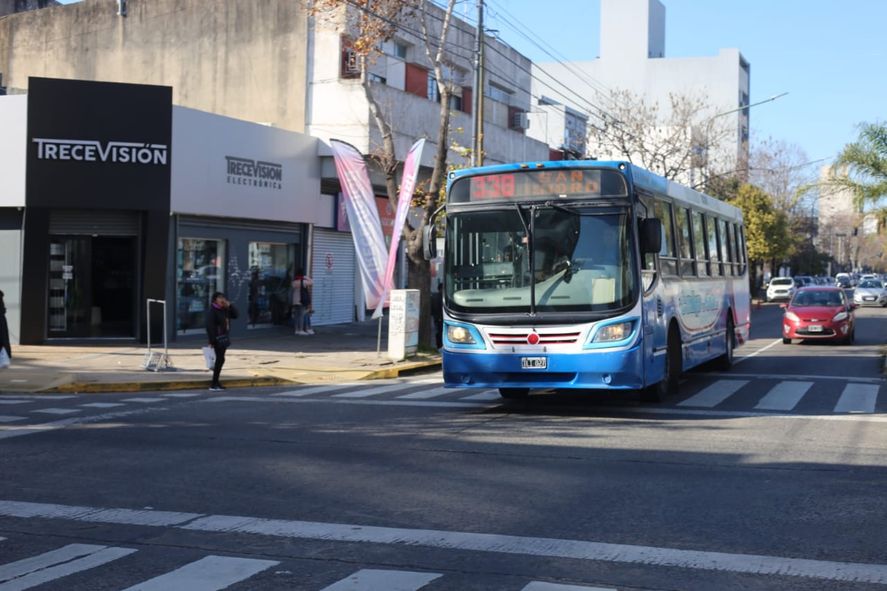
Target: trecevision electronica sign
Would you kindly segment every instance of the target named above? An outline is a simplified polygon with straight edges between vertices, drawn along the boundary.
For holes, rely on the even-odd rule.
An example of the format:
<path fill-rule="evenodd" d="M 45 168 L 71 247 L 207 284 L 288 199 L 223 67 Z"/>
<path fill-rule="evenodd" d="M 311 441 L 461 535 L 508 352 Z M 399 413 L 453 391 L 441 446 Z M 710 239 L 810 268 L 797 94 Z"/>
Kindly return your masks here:
<path fill-rule="evenodd" d="M 283 164 L 262 161 L 233 156 L 225 156 L 226 162 L 227 184 L 243 185 L 262 188 L 282 190 Z"/>
<path fill-rule="evenodd" d="M 168 161 L 168 145 L 134 142 L 127 142 L 115 141 L 103 142 L 96 140 L 86 140 L 35 138 L 31 141 L 37 144 L 37 160 L 53 160 L 152 165 L 166 165 Z"/>

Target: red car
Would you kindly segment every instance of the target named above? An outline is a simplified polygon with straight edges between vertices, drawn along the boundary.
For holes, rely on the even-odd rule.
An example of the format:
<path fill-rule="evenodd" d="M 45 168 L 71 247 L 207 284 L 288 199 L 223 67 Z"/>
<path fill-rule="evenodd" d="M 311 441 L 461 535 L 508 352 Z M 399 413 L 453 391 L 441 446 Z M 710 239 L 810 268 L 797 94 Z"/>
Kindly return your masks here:
<path fill-rule="evenodd" d="M 783 318 L 783 344 L 791 344 L 792 339 L 805 339 L 830 340 L 849 345 L 855 340 L 855 318 L 854 311 L 857 306 L 848 299 L 843 289 L 835 287 L 811 287 L 798 290 L 789 303 L 781 306 L 785 311 Z"/>

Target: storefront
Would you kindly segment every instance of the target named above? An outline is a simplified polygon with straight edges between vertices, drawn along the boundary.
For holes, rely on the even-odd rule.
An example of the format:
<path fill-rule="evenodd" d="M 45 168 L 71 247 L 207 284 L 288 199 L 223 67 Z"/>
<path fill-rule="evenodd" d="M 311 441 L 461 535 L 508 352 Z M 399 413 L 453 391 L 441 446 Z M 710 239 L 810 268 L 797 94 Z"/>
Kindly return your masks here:
<path fill-rule="evenodd" d="M 286 325 L 292 277 L 299 268 L 312 272 L 311 229 L 335 227 L 335 201 L 320 194 L 320 171 L 317 140 L 309 136 L 172 105 L 169 87 L 32 78 L 27 97 L 0 97 L 0 122 L 5 126 L 0 142 L 0 248 L 4 249 L 0 287 L 6 293 L 7 315 L 14 340 L 29 344 L 68 339 L 145 339 L 147 298 L 166 301 L 169 338 L 202 337 L 206 310 L 213 292 L 223 290 L 243 313 L 231 329 L 235 336 Z M 333 321 L 351 321 L 355 300 L 347 298 L 332 304 L 323 314 Z M 332 259 L 354 280 L 353 264 L 348 272 L 345 255 L 338 249 Z M 157 308 L 152 316 L 152 335 L 162 334 L 162 315 Z"/>

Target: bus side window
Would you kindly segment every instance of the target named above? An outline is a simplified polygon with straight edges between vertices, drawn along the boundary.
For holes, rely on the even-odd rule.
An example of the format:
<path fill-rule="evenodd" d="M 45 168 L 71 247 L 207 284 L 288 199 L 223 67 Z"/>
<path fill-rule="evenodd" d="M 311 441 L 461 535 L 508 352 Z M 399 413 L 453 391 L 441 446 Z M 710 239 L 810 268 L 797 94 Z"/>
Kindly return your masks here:
<path fill-rule="evenodd" d="M 672 219 L 672 205 L 667 202 L 657 200 L 655 203 L 655 208 L 656 217 L 661 220 L 663 232 L 661 249 L 659 254 L 660 262 L 660 266 L 663 274 L 672 275 L 677 275 L 677 262 Z"/>
<path fill-rule="evenodd" d="M 678 230 L 677 235 L 680 245 L 679 250 L 681 259 L 680 264 L 681 275 L 686 276 L 690 276 L 695 275 L 695 267 L 692 255 L 692 242 L 690 232 L 690 211 L 686 208 L 679 208 L 676 216 Z"/>
<path fill-rule="evenodd" d="M 708 267 L 706 247 L 705 229 L 703 223 L 703 219 L 701 213 L 693 210 L 691 220 L 691 226 L 694 242 L 696 266 L 697 274 L 701 277 L 708 276 Z"/>
<path fill-rule="evenodd" d="M 723 220 L 718 220 L 718 227 L 720 250 L 722 265 L 722 275 L 731 275 L 731 270 L 730 263 L 732 260 L 727 232 L 727 223 Z"/>
<path fill-rule="evenodd" d="M 745 271 L 745 252 L 742 241 L 741 230 L 741 226 L 736 224 L 733 225 L 734 231 L 734 242 L 737 254 L 736 257 L 737 263 L 736 272 L 737 276 L 743 275 Z"/>
<path fill-rule="evenodd" d="M 706 216 L 706 227 L 708 242 L 708 248 L 710 264 L 710 276 L 717 276 L 723 274 L 719 262 L 719 248 L 717 236 L 717 219 L 710 216 Z"/>

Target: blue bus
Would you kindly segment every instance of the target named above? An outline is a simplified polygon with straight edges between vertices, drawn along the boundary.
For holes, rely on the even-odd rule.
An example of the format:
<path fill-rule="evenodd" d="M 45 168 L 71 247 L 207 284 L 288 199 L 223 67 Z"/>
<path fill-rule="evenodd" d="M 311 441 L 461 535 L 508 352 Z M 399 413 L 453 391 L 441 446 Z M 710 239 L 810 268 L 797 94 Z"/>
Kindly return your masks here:
<path fill-rule="evenodd" d="M 747 340 L 750 323 L 748 268 L 742 215 L 739 209 L 626 162 L 552 161 L 490 166 L 453 171 L 448 175 L 443 260 L 443 379 L 448 387 L 497 388 L 503 398 L 524 398 L 533 389 L 571 389 L 638 390 L 646 400 L 658 401 L 677 392 L 681 372 L 714 359 L 722 370 L 732 366 L 735 347 Z M 425 233 L 426 257 L 436 257 L 432 223 Z"/>

